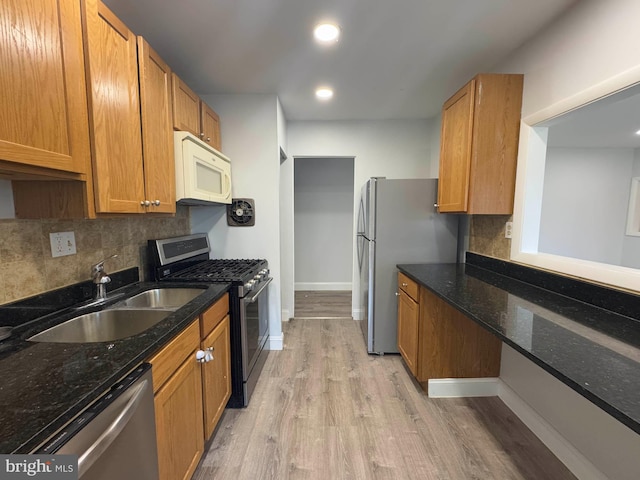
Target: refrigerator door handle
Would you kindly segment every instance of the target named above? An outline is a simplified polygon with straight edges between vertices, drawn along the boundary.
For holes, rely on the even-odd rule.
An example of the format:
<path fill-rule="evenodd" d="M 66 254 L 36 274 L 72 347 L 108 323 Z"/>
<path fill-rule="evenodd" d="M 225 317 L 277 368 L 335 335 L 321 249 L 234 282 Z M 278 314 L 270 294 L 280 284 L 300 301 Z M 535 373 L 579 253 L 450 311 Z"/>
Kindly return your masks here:
<path fill-rule="evenodd" d="M 358 234 L 366 235 L 366 223 L 364 207 L 364 200 L 361 196 L 360 201 L 358 216 Z"/>

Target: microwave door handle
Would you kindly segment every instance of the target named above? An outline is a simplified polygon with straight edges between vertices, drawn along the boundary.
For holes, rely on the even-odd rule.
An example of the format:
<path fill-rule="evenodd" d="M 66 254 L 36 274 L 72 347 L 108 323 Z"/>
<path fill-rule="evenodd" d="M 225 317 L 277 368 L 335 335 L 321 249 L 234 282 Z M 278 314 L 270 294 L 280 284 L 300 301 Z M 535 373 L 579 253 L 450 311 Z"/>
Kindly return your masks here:
<path fill-rule="evenodd" d="M 227 173 L 224 174 L 225 180 L 225 189 L 224 196 L 225 198 L 229 196 L 230 196 L 231 190 L 231 184 L 230 175 Z"/>

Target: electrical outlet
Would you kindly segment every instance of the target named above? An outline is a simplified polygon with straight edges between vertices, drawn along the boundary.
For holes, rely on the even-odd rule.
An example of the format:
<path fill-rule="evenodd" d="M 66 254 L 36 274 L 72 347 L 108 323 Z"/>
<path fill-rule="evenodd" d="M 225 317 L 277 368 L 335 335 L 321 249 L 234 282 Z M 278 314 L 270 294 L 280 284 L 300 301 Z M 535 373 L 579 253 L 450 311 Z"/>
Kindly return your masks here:
<path fill-rule="evenodd" d="M 74 232 L 58 232 L 54 233 L 50 233 L 50 240 L 52 257 L 58 257 L 76 254 L 76 246 Z"/>
<path fill-rule="evenodd" d="M 505 227 L 505 238 L 511 239 L 512 237 L 513 222 L 509 221 L 510 222 L 506 222 Z"/>

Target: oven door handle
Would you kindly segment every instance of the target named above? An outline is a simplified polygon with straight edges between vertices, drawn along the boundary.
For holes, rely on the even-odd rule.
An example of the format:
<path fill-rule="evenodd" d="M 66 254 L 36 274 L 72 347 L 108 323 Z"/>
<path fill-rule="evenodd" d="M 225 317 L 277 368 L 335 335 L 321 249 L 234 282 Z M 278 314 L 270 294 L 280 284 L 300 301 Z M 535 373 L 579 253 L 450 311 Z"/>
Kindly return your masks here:
<path fill-rule="evenodd" d="M 258 297 L 273 279 L 273 277 L 270 277 L 256 293 L 249 299 L 244 299 L 245 304 L 246 303 L 254 303 Z"/>

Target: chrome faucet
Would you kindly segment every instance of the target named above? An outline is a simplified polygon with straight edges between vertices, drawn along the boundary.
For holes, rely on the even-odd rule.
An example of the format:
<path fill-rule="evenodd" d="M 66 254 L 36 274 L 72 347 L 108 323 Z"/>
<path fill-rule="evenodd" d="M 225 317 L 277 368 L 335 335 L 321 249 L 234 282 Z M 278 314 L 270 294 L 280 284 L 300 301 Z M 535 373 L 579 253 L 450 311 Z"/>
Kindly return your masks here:
<path fill-rule="evenodd" d="M 104 270 L 104 262 L 119 255 L 115 254 L 107 257 L 91 267 L 91 274 L 93 283 L 96 285 L 96 289 L 95 300 L 102 300 L 106 299 L 106 284 L 111 282 L 111 278 L 108 276 Z"/>

